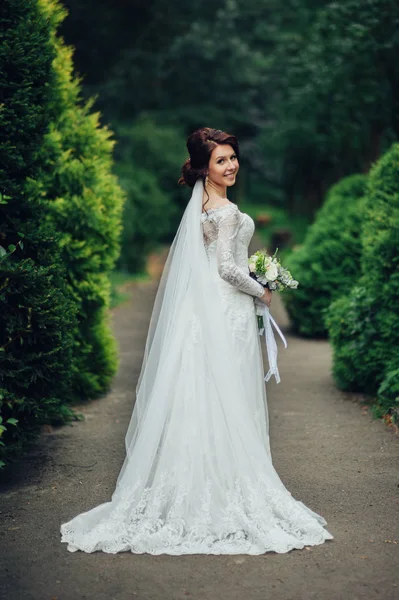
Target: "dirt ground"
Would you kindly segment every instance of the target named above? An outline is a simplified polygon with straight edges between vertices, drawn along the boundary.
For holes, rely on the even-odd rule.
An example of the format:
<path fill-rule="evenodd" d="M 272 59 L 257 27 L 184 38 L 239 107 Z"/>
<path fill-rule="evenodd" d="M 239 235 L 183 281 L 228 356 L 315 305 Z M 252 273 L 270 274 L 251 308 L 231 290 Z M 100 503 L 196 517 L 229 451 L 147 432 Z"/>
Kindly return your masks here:
<path fill-rule="evenodd" d="M 86 419 L 68 426 L 46 430 L 24 459 L 9 472 L 0 489 L 1 515 L 0 534 L 1 576 L 0 597 L 9 600 L 216 600 L 393 600 L 399 598 L 399 533 L 398 529 L 399 489 L 399 438 L 360 406 L 358 397 L 340 392 L 334 386 L 330 374 L 331 354 L 328 342 L 303 340 L 289 334 L 286 315 L 277 297 L 273 300 L 272 313 L 287 334 L 288 350 L 279 343 L 280 384 L 271 383 L 267 385 L 273 462 L 281 478 L 294 497 L 325 517 L 334 539 L 322 545 L 282 554 L 269 553 L 259 556 L 217 556 L 189 555 L 184 557 L 70 552 L 60 541 L 59 524 L 100 503 L 110 500 L 124 456 L 124 437 L 134 403 L 134 391 L 140 368 L 156 282 L 143 282 L 130 285 L 130 300 L 113 310 L 113 325 L 120 347 L 120 369 L 109 394 L 103 398 L 78 407 Z"/>

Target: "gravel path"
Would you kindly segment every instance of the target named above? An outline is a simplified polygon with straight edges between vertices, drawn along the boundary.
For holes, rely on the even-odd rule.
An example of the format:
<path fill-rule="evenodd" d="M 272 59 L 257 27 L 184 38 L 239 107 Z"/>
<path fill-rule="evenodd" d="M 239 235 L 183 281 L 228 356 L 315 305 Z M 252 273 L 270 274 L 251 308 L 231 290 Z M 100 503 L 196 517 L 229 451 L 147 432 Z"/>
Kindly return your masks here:
<path fill-rule="evenodd" d="M 271 312 L 287 332 L 288 350 L 280 349 L 279 363 L 282 382 L 268 384 L 271 444 L 274 466 L 293 496 L 324 516 L 335 539 L 321 545 L 280 555 L 271 553 L 260 556 L 160 556 L 70 552 L 60 543 L 59 524 L 110 498 L 124 457 L 124 437 L 134 401 L 134 390 L 140 368 L 152 303 L 156 289 L 155 282 L 131 284 L 130 300 L 113 311 L 113 324 L 120 346 L 121 365 L 111 392 L 104 398 L 79 407 L 86 420 L 69 426 L 45 431 L 26 457 L 10 473 L 1 486 L 1 515 L 0 534 L 1 574 L 0 597 L 9 600 L 175 600 L 190 598 L 194 600 L 392 600 L 399 598 L 398 466 L 399 438 L 381 422 L 374 420 L 360 405 L 356 396 L 345 394 L 335 389 L 330 374 L 331 353 L 326 341 L 306 341 L 289 335 L 285 313 L 276 296 Z"/>

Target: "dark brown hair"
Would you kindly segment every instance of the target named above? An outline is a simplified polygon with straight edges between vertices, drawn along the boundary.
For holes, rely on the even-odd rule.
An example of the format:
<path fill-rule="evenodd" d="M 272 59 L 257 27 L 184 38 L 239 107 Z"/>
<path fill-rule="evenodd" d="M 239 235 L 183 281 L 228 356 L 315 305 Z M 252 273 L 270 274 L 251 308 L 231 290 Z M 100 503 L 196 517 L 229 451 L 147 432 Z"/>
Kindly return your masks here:
<path fill-rule="evenodd" d="M 187 185 L 193 188 L 198 178 L 202 178 L 205 186 L 205 181 L 207 174 L 210 157 L 213 150 L 218 144 L 228 144 L 232 146 L 239 161 L 239 145 L 236 137 L 221 130 L 205 127 L 196 130 L 188 137 L 186 145 L 190 156 L 184 163 L 181 170 L 181 176 L 177 183 L 183 185 Z"/>

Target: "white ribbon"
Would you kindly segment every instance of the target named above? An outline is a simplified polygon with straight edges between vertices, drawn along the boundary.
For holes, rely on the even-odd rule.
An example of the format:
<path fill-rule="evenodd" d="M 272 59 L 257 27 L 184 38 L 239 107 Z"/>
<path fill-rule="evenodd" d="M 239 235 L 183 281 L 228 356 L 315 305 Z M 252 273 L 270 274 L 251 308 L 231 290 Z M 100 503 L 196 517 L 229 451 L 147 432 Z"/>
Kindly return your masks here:
<path fill-rule="evenodd" d="M 287 343 L 285 338 L 273 317 L 271 315 L 269 309 L 266 305 L 263 305 L 260 316 L 262 316 L 263 320 L 264 328 L 259 331 L 259 335 L 265 334 L 265 342 L 269 365 L 269 370 L 263 379 L 267 382 L 274 374 L 277 383 L 281 382 L 277 364 L 278 350 L 273 331 L 272 324 L 280 336 L 284 344 L 284 347 L 287 348 Z"/>

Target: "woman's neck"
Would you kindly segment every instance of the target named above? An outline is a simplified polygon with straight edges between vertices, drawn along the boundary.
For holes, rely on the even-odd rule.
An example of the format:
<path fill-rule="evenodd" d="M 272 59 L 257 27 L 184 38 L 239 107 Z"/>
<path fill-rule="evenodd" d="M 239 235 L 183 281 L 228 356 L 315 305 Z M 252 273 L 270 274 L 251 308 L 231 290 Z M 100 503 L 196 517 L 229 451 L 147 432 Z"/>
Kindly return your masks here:
<path fill-rule="evenodd" d="M 205 186 L 205 192 L 204 197 L 208 200 L 208 196 L 206 195 L 206 191 L 208 192 L 210 201 L 214 200 L 217 204 L 221 200 L 227 200 L 226 191 L 228 186 L 223 186 L 219 185 L 207 180 Z"/>

